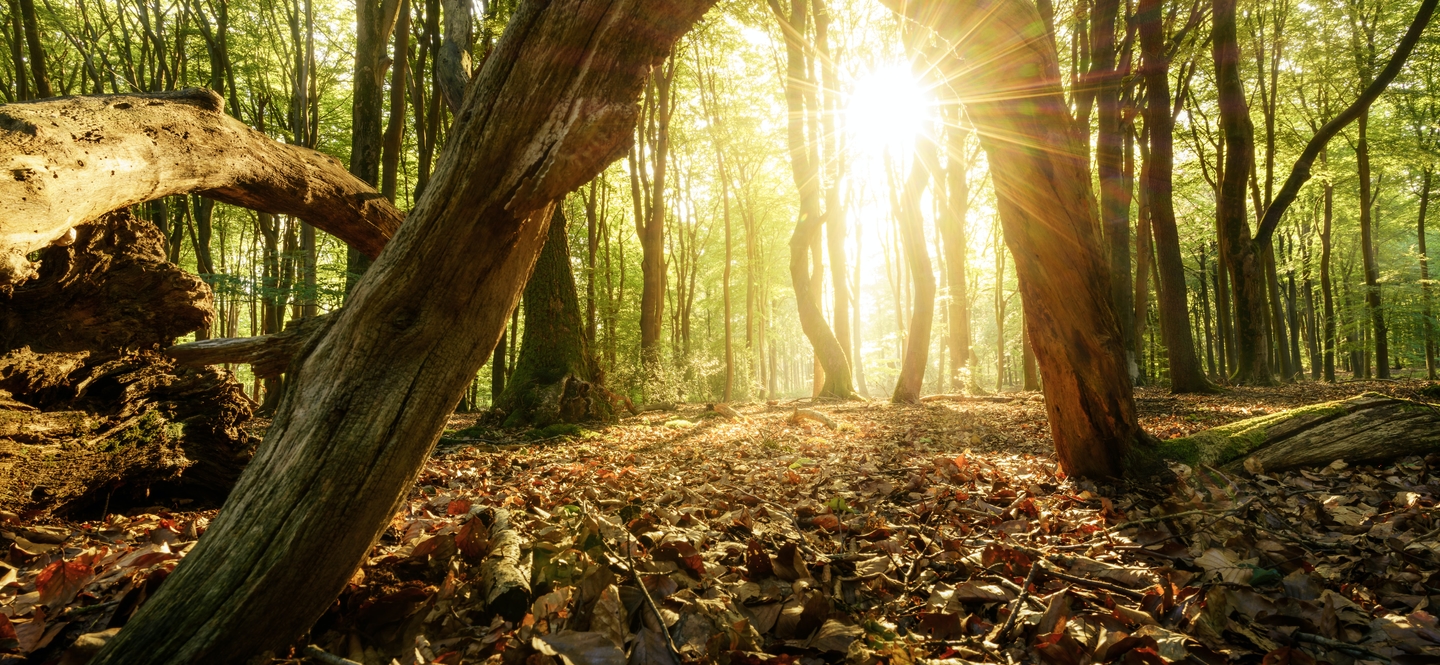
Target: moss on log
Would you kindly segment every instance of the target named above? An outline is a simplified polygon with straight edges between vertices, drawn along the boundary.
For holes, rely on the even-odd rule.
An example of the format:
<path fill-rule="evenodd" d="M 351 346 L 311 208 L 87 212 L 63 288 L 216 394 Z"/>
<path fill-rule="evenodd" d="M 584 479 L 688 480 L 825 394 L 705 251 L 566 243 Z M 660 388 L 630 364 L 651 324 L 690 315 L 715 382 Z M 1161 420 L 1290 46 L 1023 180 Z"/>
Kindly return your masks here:
<path fill-rule="evenodd" d="M 1348 399 L 1316 404 L 1239 421 L 1184 437 L 1160 442 L 1157 452 L 1161 457 L 1193 465 L 1241 467 L 1249 460 L 1267 470 L 1278 470 L 1304 466 L 1324 466 L 1338 460 L 1354 463 L 1376 463 L 1440 450 L 1440 408 L 1429 404 L 1372 393 L 1366 393 Z"/>

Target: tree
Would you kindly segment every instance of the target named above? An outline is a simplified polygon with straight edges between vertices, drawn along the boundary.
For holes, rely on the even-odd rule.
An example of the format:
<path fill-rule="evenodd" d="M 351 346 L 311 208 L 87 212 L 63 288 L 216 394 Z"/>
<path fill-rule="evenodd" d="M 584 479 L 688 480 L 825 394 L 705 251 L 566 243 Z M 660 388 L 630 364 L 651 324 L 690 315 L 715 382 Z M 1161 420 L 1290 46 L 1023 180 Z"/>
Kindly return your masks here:
<path fill-rule="evenodd" d="M 914 160 L 900 196 L 899 219 L 899 233 L 913 287 L 913 305 L 905 342 L 901 369 L 891 402 L 904 403 L 918 403 L 928 362 L 934 311 L 936 280 L 924 233 L 921 198 L 931 179 L 931 174 L 939 172 L 935 145 L 931 139 L 921 137 L 917 142 Z"/>
<path fill-rule="evenodd" d="M 382 120 L 384 101 L 384 82 L 387 63 L 386 46 L 399 14 L 401 0 L 359 0 L 356 4 L 356 24 L 352 96 L 350 172 L 372 186 L 380 186 L 380 171 L 383 136 Z M 357 251 L 347 251 L 347 291 L 351 291 L 361 275 L 369 268 L 370 258 Z"/>
<path fill-rule="evenodd" d="M 706 2 L 662 2 L 620 6 L 588 0 L 535 0 L 520 5 L 457 117 L 452 149 L 444 151 L 434 179 L 408 219 L 350 295 L 349 304 L 314 343 L 315 352 L 298 361 L 267 437 L 211 529 L 140 611 L 92 662 L 100 665 L 115 663 L 245 662 L 260 651 L 288 643 L 328 607 L 382 531 L 440 435 L 446 419 L 494 345 L 541 248 L 555 200 L 584 183 L 625 152 L 636 114 L 635 101 L 648 71 L 708 7 Z M 478 261 L 473 247 L 490 247 Z"/>
<path fill-rule="evenodd" d="M 525 324 L 518 357 L 504 391 L 495 399 L 495 407 L 507 413 L 504 425 L 544 427 L 558 422 L 571 423 L 609 419 L 612 414 L 600 383 L 601 376 L 586 337 L 571 267 L 565 216 L 558 204 L 550 221 L 547 238 L 524 290 Z"/>
<path fill-rule="evenodd" d="M 1117 476 L 1139 467 L 1149 440 L 1139 426 L 1110 286 L 1111 280 L 1096 218 L 1087 160 L 1061 91 L 1058 58 L 1037 8 L 1021 0 L 968 0 L 961 2 L 916 2 L 903 5 L 906 16 L 932 29 L 956 50 L 942 64 L 975 126 L 991 168 L 1005 240 L 1014 257 L 1029 334 L 1041 370 L 1051 431 L 1060 463 L 1068 475 Z M 985 62 L 991 65 L 977 70 L 963 62 Z"/>

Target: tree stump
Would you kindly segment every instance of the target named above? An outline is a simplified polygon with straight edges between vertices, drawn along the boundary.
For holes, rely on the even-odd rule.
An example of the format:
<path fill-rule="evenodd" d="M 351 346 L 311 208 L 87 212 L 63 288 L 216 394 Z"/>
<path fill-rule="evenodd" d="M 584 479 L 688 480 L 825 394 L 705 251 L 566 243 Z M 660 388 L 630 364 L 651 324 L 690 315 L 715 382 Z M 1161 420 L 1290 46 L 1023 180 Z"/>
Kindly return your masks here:
<path fill-rule="evenodd" d="M 1440 408 L 1426 403 L 1390 397 L 1376 393 L 1365 393 L 1352 398 L 1307 406 L 1239 421 L 1184 437 L 1161 442 L 1157 451 L 1161 457 L 1193 465 L 1227 466 L 1234 468 L 1258 465 L 1268 471 L 1305 466 L 1325 466 L 1337 460 L 1368 464 L 1385 462 L 1406 456 L 1426 454 L 1440 450 Z"/>
<path fill-rule="evenodd" d="M 74 243 L 43 249 L 37 277 L 14 286 L 8 295 L 0 294 L 0 508 L 20 512 L 40 510 L 72 514 L 180 499 L 217 503 L 227 495 L 253 451 L 255 442 L 243 429 L 253 406 L 232 374 L 212 367 L 182 368 L 158 351 L 178 336 L 208 324 L 212 315 L 210 287 L 165 260 L 163 236 L 153 225 L 122 211 L 78 227 Z"/>

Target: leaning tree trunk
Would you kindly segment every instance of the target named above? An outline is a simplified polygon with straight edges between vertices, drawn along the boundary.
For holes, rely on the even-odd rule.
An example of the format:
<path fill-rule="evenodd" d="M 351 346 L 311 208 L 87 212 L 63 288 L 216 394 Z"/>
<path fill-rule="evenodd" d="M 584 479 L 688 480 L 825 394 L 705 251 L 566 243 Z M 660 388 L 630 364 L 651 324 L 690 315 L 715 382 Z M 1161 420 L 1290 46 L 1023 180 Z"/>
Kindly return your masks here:
<path fill-rule="evenodd" d="M 47 510 L 75 516 L 163 502 L 171 497 L 221 501 L 237 479 L 255 443 L 242 428 L 253 406 L 232 374 L 211 368 L 184 369 L 152 350 L 210 322 L 212 307 L 210 287 L 167 261 L 164 238 L 153 224 L 121 211 L 75 228 L 75 241 L 41 251 L 39 276 L 0 294 L 0 508 L 15 511 Z"/>
<path fill-rule="evenodd" d="M 525 324 L 518 358 L 505 390 L 495 401 L 495 406 L 507 414 L 504 424 L 512 427 L 526 425 L 542 427 L 557 423 L 573 423 L 609 419 L 612 413 L 604 391 L 598 383 L 599 372 L 587 342 L 571 267 L 565 216 L 556 205 L 546 240 L 524 291 Z"/>
<path fill-rule="evenodd" d="M 1139 461 L 1136 446 L 1148 440 L 1137 422 L 1132 390 L 1111 293 L 1111 277 L 1102 246 L 1090 181 L 1089 163 L 1061 91 L 1057 54 L 1035 6 L 1023 0 L 967 0 L 955 2 L 914 2 L 903 4 L 905 11 L 957 47 L 945 65 L 988 154 L 1005 239 L 1015 259 L 1030 338 L 1040 365 L 1052 435 L 1061 464 L 1068 474 L 1083 476 L 1119 476 Z"/>
<path fill-rule="evenodd" d="M 1371 393 L 1366 393 L 1348 399 L 1313 405 L 1244 420 L 1161 443 L 1158 449 L 1162 457 L 1194 465 L 1243 467 L 1257 465 L 1267 471 L 1306 466 L 1325 466 L 1340 459 L 1351 464 L 1384 462 L 1411 455 L 1424 455 L 1440 450 L 1440 409 L 1433 405 Z"/>
<path fill-rule="evenodd" d="M 0 285 L 19 283 L 34 273 L 26 255 L 65 237 L 71 228 L 118 209 L 175 194 L 196 193 L 209 198 L 270 213 L 294 215 L 338 237 L 367 255 L 377 254 L 405 216 L 367 185 L 349 174 L 336 160 L 316 151 L 280 143 L 224 114 L 222 98 L 206 89 L 189 89 L 166 93 L 78 97 L 0 106 L 0 159 L 13 177 L 0 178 Z"/>
<path fill-rule="evenodd" d="M 596 0 L 535 0 L 521 3 L 469 91 L 435 175 L 404 224 L 351 294 L 348 305 L 307 356 L 292 365 L 291 385 L 258 452 L 210 529 L 159 590 L 92 663 L 244 663 L 261 651 L 288 644 L 324 612 L 387 525 L 441 433 L 445 420 L 492 349 L 542 246 L 553 203 L 625 154 L 637 113 L 636 99 L 646 74 L 711 4 L 702 0 L 657 0 L 641 4 L 618 4 Z"/>

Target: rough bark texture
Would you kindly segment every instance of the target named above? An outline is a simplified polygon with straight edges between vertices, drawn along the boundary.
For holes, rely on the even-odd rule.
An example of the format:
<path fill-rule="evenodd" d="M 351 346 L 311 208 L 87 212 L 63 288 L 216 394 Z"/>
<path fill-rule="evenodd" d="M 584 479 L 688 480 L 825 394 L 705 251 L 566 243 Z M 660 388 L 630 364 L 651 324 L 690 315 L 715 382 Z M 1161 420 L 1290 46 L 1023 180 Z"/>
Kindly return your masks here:
<path fill-rule="evenodd" d="M 277 334 L 235 338 L 215 338 L 170 346 L 164 353 L 181 365 L 193 367 L 226 364 L 250 364 L 254 375 L 261 378 L 275 378 L 285 372 L 294 358 L 301 355 L 310 344 L 335 320 L 337 313 L 287 321 L 285 330 Z"/>
<path fill-rule="evenodd" d="M 332 602 L 390 519 L 440 434 L 446 419 L 493 347 L 543 244 L 552 204 L 625 153 L 637 113 L 635 102 L 646 74 L 710 4 L 677 0 L 624 5 L 598 0 L 535 0 L 521 3 L 468 93 L 436 172 L 407 221 L 354 289 L 341 316 L 290 374 L 291 385 L 259 450 L 213 525 L 156 594 L 92 662 L 96 665 L 119 663 L 242 663 L 264 650 L 287 644 L 314 622 Z"/>
<path fill-rule="evenodd" d="M 114 210 L 175 194 L 196 193 L 209 198 L 271 213 L 294 215 L 338 237 L 365 254 L 376 255 L 403 220 L 403 214 L 363 182 L 348 174 L 336 160 L 312 150 L 278 143 L 223 113 L 221 97 L 203 88 L 168 93 L 75 97 L 0 106 L 0 160 L 10 177 L 0 178 L 0 285 L 18 283 L 34 272 L 25 255 L 66 237 L 70 229 Z"/>
<path fill-rule="evenodd" d="M 1118 476 L 1137 460 L 1136 445 L 1147 439 L 1137 423 L 1132 392 L 1111 294 L 1111 281 L 1090 186 L 1088 162 L 1061 91 L 1057 56 L 1036 7 L 1021 0 L 967 0 L 960 2 L 916 2 L 905 5 L 905 11 L 955 45 L 957 58 L 947 58 L 946 67 L 965 74 L 951 79 L 964 84 L 959 92 L 989 158 L 1006 242 L 1014 256 L 1031 341 L 1041 370 L 1049 420 L 1059 459 L 1067 474 L 1089 476 Z M 988 63 L 981 69 L 962 63 Z"/>
<path fill-rule="evenodd" d="M 1242 466 L 1257 463 L 1265 470 L 1279 470 L 1302 466 L 1325 466 L 1339 459 L 1352 464 L 1383 462 L 1411 455 L 1424 455 L 1440 449 L 1440 407 L 1369 392 L 1349 399 L 1319 404 L 1240 421 L 1185 437 L 1163 442 L 1159 447 L 1162 456 L 1191 464 Z"/>
<path fill-rule="evenodd" d="M 9 510 L 50 510 L 72 514 L 102 509 L 104 503 L 117 510 L 144 501 L 148 506 L 178 497 L 216 501 L 223 499 L 238 477 L 255 443 L 241 428 L 251 415 L 251 403 L 231 374 L 211 368 L 183 369 L 153 350 L 210 322 L 211 292 L 203 282 L 166 261 L 163 236 L 152 224 L 120 211 L 76 228 L 75 242 L 43 250 L 38 277 L 21 284 L 0 299 L 0 507 Z"/>
<path fill-rule="evenodd" d="M 921 198 L 935 166 L 935 145 L 922 138 L 916 150 L 916 157 L 904 187 L 900 224 L 900 238 L 904 251 L 907 267 L 914 285 L 913 304 L 901 369 L 892 398 L 896 403 L 918 403 L 928 362 L 931 332 L 933 322 L 936 281 L 924 234 Z"/>
<path fill-rule="evenodd" d="M 518 358 L 505 390 L 497 399 L 494 406 L 507 414 L 504 425 L 544 427 L 556 423 L 574 423 L 610 419 L 609 401 L 599 383 L 601 377 L 585 336 L 571 266 L 565 218 L 557 206 L 551 220 L 547 239 L 524 291 L 525 324 Z"/>

